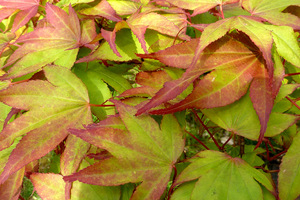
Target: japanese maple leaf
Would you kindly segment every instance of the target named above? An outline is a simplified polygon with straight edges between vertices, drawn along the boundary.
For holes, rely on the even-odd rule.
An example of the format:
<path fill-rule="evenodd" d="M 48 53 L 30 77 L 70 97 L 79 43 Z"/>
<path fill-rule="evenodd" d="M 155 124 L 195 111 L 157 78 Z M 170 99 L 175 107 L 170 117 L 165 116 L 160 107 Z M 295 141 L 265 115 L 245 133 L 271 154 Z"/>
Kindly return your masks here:
<path fill-rule="evenodd" d="M 120 16 L 119 17 L 115 11 L 106 0 L 103 0 L 95 6 L 90 8 L 85 9 L 79 12 L 82 13 L 80 14 L 91 16 L 97 16 L 106 18 L 110 20 L 118 22 L 118 21 L 122 21 L 122 19 Z"/>
<path fill-rule="evenodd" d="M 264 67 L 259 67 L 255 73 L 251 76 L 258 76 L 254 80 L 250 88 L 250 95 L 255 109 L 260 120 L 261 126 L 259 141 L 259 144 L 261 142 L 266 128 L 273 105 L 274 99 L 276 96 L 280 86 L 281 79 L 274 77 L 274 64 L 272 58 L 271 50 L 274 40 L 279 54 L 286 58 L 289 61 L 293 63 L 299 63 L 298 54 L 292 53 L 293 56 L 287 56 L 284 50 L 287 50 L 291 52 L 299 52 L 299 47 L 290 47 L 286 44 L 291 42 L 289 41 L 282 41 L 280 36 L 285 31 L 281 30 L 285 27 L 280 30 L 271 25 L 266 25 L 260 22 L 257 18 L 250 16 L 237 16 L 218 21 L 206 27 L 201 36 L 201 38 L 194 52 L 194 56 L 187 70 L 180 79 L 165 83 L 164 87 L 145 106 L 138 110 L 137 115 L 139 115 L 160 104 L 174 98 L 186 88 L 203 73 L 209 70 L 202 67 L 205 66 L 205 61 L 202 61 L 202 54 L 209 45 L 223 36 L 229 31 L 233 29 L 244 32 L 259 50 L 254 50 L 258 56 L 262 63 L 264 63 Z M 289 34 L 291 34 L 291 40 L 295 41 L 295 37 L 293 35 L 293 31 L 288 30 Z M 241 91 L 245 92 L 245 85 L 242 84 Z M 207 94 L 211 92 L 213 93 L 214 88 L 208 89 Z M 243 95 L 235 95 L 236 100 Z M 254 95 L 254 90 L 260 94 L 258 95 Z M 210 70 L 211 70 L 217 67 L 213 65 Z M 246 41 L 243 41 L 244 44 L 250 44 Z M 215 53 L 214 56 L 218 57 Z M 193 98 L 189 101 L 192 102 Z M 234 83 L 236 80 L 230 83 Z M 200 96 L 197 93 L 196 96 Z"/>
<path fill-rule="evenodd" d="M 192 0 L 194 1 L 188 0 L 167 0 L 167 1 L 176 6 L 186 9 L 192 10 L 194 11 L 192 15 L 193 16 L 206 12 L 215 7 L 219 5 L 221 6 L 227 4 L 239 2 L 239 0 Z"/>
<path fill-rule="evenodd" d="M 184 169 L 176 179 L 174 185 L 181 184 L 192 180 L 196 180 L 190 195 L 190 199 L 205 199 L 209 200 L 218 199 L 239 199 L 248 200 L 263 199 L 263 192 L 262 185 L 271 192 L 275 192 L 273 183 L 269 180 L 265 174 L 252 167 L 245 161 L 237 157 L 233 158 L 225 153 L 208 150 L 199 153 L 188 161 L 192 162 L 188 167 Z"/>
<path fill-rule="evenodd" d="M 99 185 L 108 186 L 119 185 L 131 182 L 142 182 L 136 189 L 131 199 L 159 199 L 166 187 L 173 167 L 183 150 L 184 142 L 182 131 L 175 117 L 171 115 L 165 115 L 162 120 L 160 127 L 154 119 L 147 115 L 135 117 L 136 108 L 114 100 L 113 102 L 119 112 L 121 121 L 124 125 L 119 128 L 111 125 L 111 118 L 101 121 L 98 125 L 88 126 L 82 130 L 77 130 L 71 129 L 71 133 L 92 144 L 108 151 L 114 156 L 100 161 L 91 166 L 84 169 L 72 175 L 63 177 L 67 181 L 73 181 L 78 180 L 85 183 Z M 112 120 L 116 120 L 115 116 Z"/>
<path fill-rule="evenodd" d="M 18 9 L 22 11 L 18 12 L 14 20 L 13 26 L 11 31 L 14 32 L 27 23 L 28 23 L 29 20 L 37 14 L 38 9 L 40 0 L 23 0 L 25 1 L 17 0 L 9 0 L 11 1 L 4 0 L 0 0 L 0 5 L 7 9 L 5 11 L 8 11 L 14 9 Z M 4 17 L 8 17 L 7 16 L 6 12 L 4 13 L 0 14 L 0 17 L 1 19 L 1 15 L 4 14 Z"/>
<path fill-rule="evenodd" d="M 63 10 L 48 3 L 46 5 L 46 20 L 53 26 L 49 26 L 42 28 L 38 28 L 31 32 L 20 37 L 15 43 L 25 43 L 13 53 L 8 60 L 4 68 L 13 65 L 8 71 L 8 74 L 3 78 L 9 79 L 18 77 L 36 71 L 45 65 L 60 60 L 72 50 L 73 62 L 71 58 L 70 65 L 65 66 L 69 68 L 72 67 L 77 55 L 81 35 L 80 24 L 74 9 L 70 5 L 69 10 L 69 15 Z"/>
<path fill-rule="evenodd" d="M 165 71 L 161 70 L 162 71 L 148 72 L 141 72 L 136 75 L 136 83 L 142 86 L 140 87 L 134 88 L 127 90 L 120 95 L 118 96 L 120 97 L 139 96 L 149 96 L 153 97 L 158 91 L 158 90 L 162 88 L 164 83 L 168 81 L 171 81 L 172 79 Z"/>
<path fill-rule="evenodd" d="M 186 15 L 178 13 L 175 14 L 173 13 L 165 15 L 156 13 L 157 10 L 148 10 L 145 12 L 140 12 L 141 8 L 133 14 L 125 21 L 121 21 L 117 23 L 113 31 L 109 31 L 102 29 L 101 33 L 104 38 L 108 42 L 110 46 L 113 50 L 116 55 L 121 56 L 116 47 L 115 41 L 116 37 L 116 32 L 123 28 L 130 28 L 137 38 L 140 43 L 142 48 L 146 53 L 148 52 L 146 43 L 145 38 L 145 34 L 147 29 L 151 29 L 159 32 L 163 34 L 175 37 L 179 37 L 181 39 L 186 40 L 190 40 L 190 37 L 185 34 L 183 30 L 186 26 Z M 159 9 L 157 11 L 165 11 Z"/>
<path fill-rule="evenodd" d="M 298 0 L 281 1 L 282 0 L 263 0 L 259 1 L 251 0 L 243 0 L 242 3 L 243 8 L 250 12 L 252 14 L 251 15 L 263 18 L 267 20 L 269 22 L 276 25 L 283 25 L 290 26 L 297 30 L 300 30 L 300 18 L 292 14 L 288 13 L 283 13 L 282 11 L 289 6 L 293 5 L 297 5 L 300 6 L 300 4 Z"/>
<path fill-rule="evenodd" d="M 0 151 L 10 146 L 17 137 L 25 135 L 20 142 L 12 152 L 4 169 L 0 177 L 0 183 L 2 183 L 7 179 L 9 175 L 15 172 L 30 162 L 34 160 L 38 159 L 46 154 L 56 147 L 68 134 L 67 129 L 73 127 L 81 128 L 83 124 L 88 124 L 92 122 L 89 104 L 89 99 L 87 90 L 84 84 L 69 70 L 63 67 L 53 66 L 47 66 L 43 70 L 48 81 L 38 80 L 34 80 L 14 85 L 0 92 L 0 101 L 12 107 L 28 111 L 6 126 L 0 134 Z M 66 167 L 63 167 L 63 171 L 67 174 L 74 171 L 74 169 L 70 169 L 70 165 L 66 164 Z M 77 140 L 73 140 L 74 145 L 78 144 Z M 73 148 L 73 157 L 76 149 Z M 68 163 L 67 159 L 64 163 Z"/>

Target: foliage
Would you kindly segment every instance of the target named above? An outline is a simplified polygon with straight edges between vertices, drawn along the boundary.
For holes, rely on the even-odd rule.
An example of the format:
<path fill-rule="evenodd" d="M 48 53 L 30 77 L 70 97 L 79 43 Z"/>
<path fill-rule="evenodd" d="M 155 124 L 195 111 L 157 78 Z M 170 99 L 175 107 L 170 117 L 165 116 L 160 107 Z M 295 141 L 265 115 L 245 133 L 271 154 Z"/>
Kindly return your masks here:
<path fill-rule="evenodd" d="M 299 145 L 300 85 L 299 11 L 300 5 L 298 0 L 218 0 L 76 0 L 9 0 L 0 0 L 0 199 L 14 200 L 36 198 L 56 200 L 125 199 L 241 199 L 245 200 L 270 199 L 293 200 L 300 195 Z"/>

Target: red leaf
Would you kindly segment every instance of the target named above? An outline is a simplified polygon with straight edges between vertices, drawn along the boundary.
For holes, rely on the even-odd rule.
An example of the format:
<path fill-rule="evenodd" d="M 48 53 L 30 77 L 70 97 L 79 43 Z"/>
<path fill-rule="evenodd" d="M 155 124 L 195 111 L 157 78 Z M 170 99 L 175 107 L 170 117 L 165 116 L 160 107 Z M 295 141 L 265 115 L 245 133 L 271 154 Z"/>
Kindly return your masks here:
<path fill-rule="evenodd" d="M 117 49 L 115 41 L 116 37 L 116 34 L 115 29 L 113 32 L 105 30 L 106 29 L 101 29 L 101 34 L 103 37 L 108 43 L 113 51 L 117 56 L 121 57 L 121 56 Z"/>
<path fill-rule="evenodd" d="M 13 26 L 11 30 L 13 32 L 17 31 L 18 29 L 28 23 L 31 18 L 35 16 L 38 10 L 38 6 L 35 6 L 19 12 L 16 16 L 14 20 Z"/>
<path fill-rule="evenodd" d="M 138 110 L 137 115 L 139 115 L 147 111 L 152 108 L 157 106 L 164 102 L 173 99 L 186 89 L 190 84 L 202 74 L 209 71 L 213 69 L 222 68 L 225 66 L 241 66 L 241 59 L 246 59 L 246 60 L 250 57 L 255 60 L 254 54 L 246 47 L 235 39 L 228 37 L 224 37 L 217 42 L 210 45 L 202 52 L 201 50 L 199 53 L 199 48 L 202 49 L 206 45 L 198 45 L 198 46 L 193 53 L 193 48 L 195 48 L 194 40 L 187 42 L 189 44 L 182 44 L 176 45 L 170 48 L 165 50 L 167 53 L 163 53 L 164 51 L 157 52 L 157 56 L 159 59 L 168 63 L 168 65 L 173 66 L 177 64 L 175 59 L 178 53 L 177 52 L 181 52 L 181 47 L 186 48 L 187 52 L 186 59 L 187 63 L 193 61 L 190 68 L 187 69 L 187 70 L 180 79 L 168 82 L 166 82 L 163 88 L 152 98 L 150 102 L 140 109 Z M 204 44 L 207 42 L 201 40 Z M 152 54 L 152 55 L 156 56 L 156 53 Z M 195 53 L 197 55 L 194 57 Z M 244 91 L 241 93 L 245 93 Z"/>
<path fill-rule="evenodd" d="M 251 84 L 250 89 L 250 97 L 253 104 L 253 106 L 259 118 L 261 126 L 260 133 L 256 147 L 258 147 L 261 143 L 264 136 L 264 134 L 267 128 L 267 124 L 273 107 L 274 101 L 275 96 L 274 98 L 272 91 L 272 79 L 269 78 L 267 71 L 265 68 L 259 68 L 257 72 L 256 76 Z"/>
<path fill-rule="evenodd" d="M 119 97 L 123 97 L 134 96 L 134 95 L 139 96 L 154 96 L 157 91 L 162 88 L 164 83 L 168 81 L 171 81 L 172 79 L 165 71 L 161 70 L 162 71 L 150 72 L 141 72 L 136 75 L 136 83 L 143 86 L 136 88 L 134 88 L 127 90 L 120 95 L 119 96 Z"/>
<path fill-rule="evenodd" d="M 2 21 L 4 19 L 8 17 L 16 11 L 16 9 L 12 8 L 1 8 L 0 11 L 0 21 Z"/>
<path fill-rule="evenodd" d="M 62 32 L 66 35 L 70 35 L 75 40 L 79 42 L 81 36 L 80 25 L 78 17 L 75 11 L 72 7 L 70 3 L 69 8 L 69 15 L 63 10 L 58 7 L 48 3 L 46 5 L 47 21 L 58 30 Z"/>
<path fill-rule="evenodd" d="M 18 200 L 20 195 L 23 181 L 24 173 L 25 172 L 24 167 L 13 174 L 9 176 L 9 177 L 4 183 L 0 185 L 0 199 L 5 200 Z"/>
<path fill-rule="evenodd" d="M 0 5 L 6 7 L 6 8 L 10 8 L 24 10 L 29 9 L 33 7 L 39 6 L 39 4 L 40 0 L 0 0 Z"/>
<path fill-rule="evenodd" d="M 189 108 L 197 108 L 201 109 L 206 108 L 211 108 L 223 106 L 227 105 L 241 98 L 247 91 L 253 75 L 256 70 L 261 64 L 256 58 L 254 54 L 252 57 L 241 58 L 240 61 L 236 62 L 234 66 L 229 65 L 227 68 L 217 69 L 204 77 L 205 78 L 201 79 L 191 94 L 187 98 L 180 102 L 166 109 L 158 110 L 150 112 L 152 114 L 163 114 L 175 112 L 183 110 Z"/>
<path fill-rule="evenodd" d="M 92 49 L 92 50 L 96 48 L 99 44 L 99 42 L 93 42 L 93 41 L 97 36 L 96 28 L 95 25 L 95 21 L 93 20 L 86 20 L 82 21 L 82 28 L 81 39 L 80 41 L 81 45 L 86 46 L 88 48 Z"/>
<path fill-rule="evenodd" d="M 110 20 L 118 22 L 123 20 L 122 19 L 120 16 L 119 17 L 113 8 L 111 6 L 106 0 L 103 0 L 95 6 L 91 8 L 83 9 L 85 10 L 80 11 L 81 14 L 86 15 L 99 16 L 104 17 Z"/>

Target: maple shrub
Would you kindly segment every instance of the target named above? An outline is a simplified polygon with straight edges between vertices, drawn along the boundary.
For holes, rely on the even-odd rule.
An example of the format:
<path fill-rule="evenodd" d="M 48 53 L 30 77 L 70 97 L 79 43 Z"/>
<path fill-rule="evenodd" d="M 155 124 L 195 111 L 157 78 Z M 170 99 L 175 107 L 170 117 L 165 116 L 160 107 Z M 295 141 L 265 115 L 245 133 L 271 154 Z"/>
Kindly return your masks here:
<path fill-rule="evenodd" d="M 43 199 L 48 200 L 119 200 L 168 199 L 175 200 L 198 199 L 213 200 L 217 199 L 242 200 L 294 200 L 300 195 L 300 139 L 299 128 L 300 106 L 300 50 L 299 45 L 300 17 L 300 0 L 100 0 L 0 0 L 0 199 L 7 200 Z"/>

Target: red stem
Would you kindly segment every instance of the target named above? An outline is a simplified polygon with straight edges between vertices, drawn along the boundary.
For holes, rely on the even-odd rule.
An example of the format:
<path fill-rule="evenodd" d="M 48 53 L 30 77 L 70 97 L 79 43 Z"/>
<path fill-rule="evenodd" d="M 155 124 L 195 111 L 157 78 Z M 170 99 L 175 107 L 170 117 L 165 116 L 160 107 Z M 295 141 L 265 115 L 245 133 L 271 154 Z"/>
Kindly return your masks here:
<path fill-rule="evenodd" d="M 10 83 L 10 85 L 13 85 L 25 82 L 27 82 L 31 79 L 25 79 L 27 80 L 23 80 L 15 82 Z"/>
<path fill-rule="evenodd" d="M 222 19 L 226 18 L 224 16 L 222 4 L 220 6 L 220 10 Z"/>
<path fill-rule="evenodd" d="M 101 105 L 93 104 L 88 104 L 92 107 L 113 107 L 116 105 L 107 105 L 99 104 Z"/>
<path fill-rule="evenodd" d="M 292 99 L 287 96 L 286 99 L 287 99 L 295 106 L 300 110 L 300 106 L 295 103 Z"/>
<path fill-rule="evenodd" d="M 210 149 L 205 145 L 205 144 L 192 134 L 189 132 L 185 130 L 185 132 L 186 132 L 197 141 L 205 148 L 208 150 Z"/>
<path fill-rule="evenodd" d="M 169 200 L 171 197 L 171 195 L 175 186 L 174 184 L 176 176 L 177 176 L 177 170 L 175 165 L 173 165 L 174 173 L 172 184 L 169 190 L 168 194 L 168 198 L 167 199 Z"/>
<path fill-rule="evenodd" d="M 207 127 L 202 121 L 199 117 L 197 113 L 193 108 L 192 111 L 194 113 L 198 120 L 202 125 L 208 133 L 214 142 L 216 146 L 217 146 L 220 151 L 222 150 L 221 146 L 220 146 L 212 134 Z"/>
<path fill-rule="evenodd" d="M 296 73 L 293 73 L 285 74 L 284 77 L 292 76 L 296 75 L 300 75 L 300 72 Z"/>
<path fill-rule="evenodd" d="M 269 151 L 268 146 L 266 141 L 264 141 L 266 147 L 267 159 L 269 162 L 270 160 Z"/>
<path fill-rule="evenodd" d="M 229 141 L 230 141 L 234 134 L 232 133 L 231 135 L 222 146 L 223 147 L 221 147 L 223 151 L 225 146 Z"/>
<path fill-rule="evenodd" d="M 285 150 L 277 154 L 269 159 L 271 161 L 275 159 L 281 155 L 287 152 L 287 150 Z"/>

